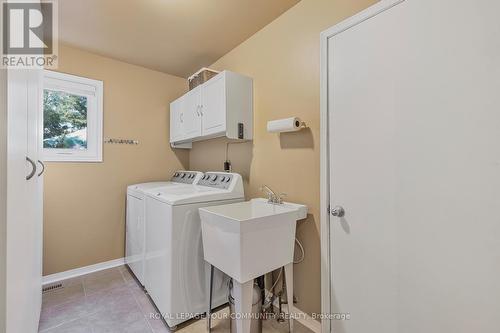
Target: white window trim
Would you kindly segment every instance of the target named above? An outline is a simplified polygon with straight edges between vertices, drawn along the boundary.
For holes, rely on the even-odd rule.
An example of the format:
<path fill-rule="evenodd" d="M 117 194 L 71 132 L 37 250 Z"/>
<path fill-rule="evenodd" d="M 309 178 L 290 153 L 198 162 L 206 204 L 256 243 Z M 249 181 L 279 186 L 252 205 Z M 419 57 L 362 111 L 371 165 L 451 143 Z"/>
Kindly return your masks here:
<path fill-rule="evenodd" d="M 90 97 L 90 101 L 94 106 L 88 109 L 94 112 L 88 112 L 87 117 L 88 124 L 87 129 L 87 150 L 64 149 L 44 148 L 44 160 L 48 162 L 103 162 L 103 155 L 103 82 L 101 81 L 58 72 L 48 70 L 44 70 L 43 77 L 43 89 L 52 89 L 80 95 Z"/>

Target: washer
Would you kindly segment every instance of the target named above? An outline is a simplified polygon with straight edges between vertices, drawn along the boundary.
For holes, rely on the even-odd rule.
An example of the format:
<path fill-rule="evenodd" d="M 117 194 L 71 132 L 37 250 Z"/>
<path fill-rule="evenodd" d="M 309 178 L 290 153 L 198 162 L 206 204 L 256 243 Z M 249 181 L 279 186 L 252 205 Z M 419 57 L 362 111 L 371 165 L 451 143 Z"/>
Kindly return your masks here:
<path fill-rule="evenodd" d="M 203 177 L 203 173 L 195 171 L 177 171 L 172 176 L 171 181 L 163 182 L 154 182 L 139 184 L 128 186 L 127 191 L 126 220 L 126 252 L 125 261 L 139 282 L 144 286 L 144 269 L 146 225 L 145 220 L 145 206 L 144 193 L 148 190 L 172 188 L 189 187 Z"/>
<path fill-rule="evenodd" d="M 201 225 L 198 208 L 244 201 L 244 192 L 242 179 L 240 174 L 215 172 L 208 172 L 193 187 L 175 188 L 146 191 L 146 217 L 148 224 L 146 235 L 145 287 L 169 327 L 173 327 L 205 312 L 208 302 L 206 270 L 203 254 L 201 231 Z M 228 291 L 227 285 L 228 279 L 222 272 L 217 271 L 214 276 L 213 303 L 214 308 L 227 303 Z"/>

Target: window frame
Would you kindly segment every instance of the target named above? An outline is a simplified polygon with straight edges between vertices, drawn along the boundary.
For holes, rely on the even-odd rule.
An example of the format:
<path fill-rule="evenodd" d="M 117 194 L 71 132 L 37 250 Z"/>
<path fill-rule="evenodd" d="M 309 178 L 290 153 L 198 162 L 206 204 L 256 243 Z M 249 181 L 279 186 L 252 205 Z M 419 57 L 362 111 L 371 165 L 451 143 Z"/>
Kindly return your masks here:
<path fill-rule="evenodd" d="M 42 105 L 42 110 L 44 110 L 43 99 L 43 94 L 46 89 L 76 95 L 87 97 L 87 149 L 77 150 L 79 149 L 47 148 L 43 147 L 43 135 L 42 138 L 42 143 L 44 160 L 48 162 L 103 162 L 103 81 L 91 79 L 74 75 L 48 70 L 43 70 Z M 42 134 L 44 124 L 42 120 Z"/>

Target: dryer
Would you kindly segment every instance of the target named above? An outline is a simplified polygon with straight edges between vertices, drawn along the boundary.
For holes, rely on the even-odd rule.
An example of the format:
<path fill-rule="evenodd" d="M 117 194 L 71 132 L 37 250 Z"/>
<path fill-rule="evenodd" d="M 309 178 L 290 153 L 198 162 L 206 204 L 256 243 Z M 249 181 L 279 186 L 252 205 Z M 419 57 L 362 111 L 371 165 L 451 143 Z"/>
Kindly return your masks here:
<path fill-rule="evenodd" d="M 203 254 L 201 231 L 201 223 L 198 208 L 244 201 L 244 192 L 242 179 L 240 174 L 215 172 L 207 172 L 196 184 L 191 187 L 164 189 L 146 191 L 146 218 L 148 222 L 146 237 L 145 288 L 164 318 L 169 327 L 174 327 L 181 323 L 206 312 L 208 301 L 206 267 Z M 222 272 L 217 271 L 214 277 L 213 298 L 213 303 L 214 308 L 227 303 L 228 291 L 227 283 L 228 279 Z"/>
<path fill-rule="evenodd" d="M 203 173 L 195 171 L 177 171 L 172 176 L 171 181 L 159 182 L 154 182 L 132 185 L 127 187 L 126 218 L 126 250 L 125 261 L 139 282 L 144 286 L 144 269 L 145 247 L 145 231 L 147 227 L 145 219 L 145 206 L 144 193 L 148 190 L 184 187 L 189 187 L 203 177 Z"/>

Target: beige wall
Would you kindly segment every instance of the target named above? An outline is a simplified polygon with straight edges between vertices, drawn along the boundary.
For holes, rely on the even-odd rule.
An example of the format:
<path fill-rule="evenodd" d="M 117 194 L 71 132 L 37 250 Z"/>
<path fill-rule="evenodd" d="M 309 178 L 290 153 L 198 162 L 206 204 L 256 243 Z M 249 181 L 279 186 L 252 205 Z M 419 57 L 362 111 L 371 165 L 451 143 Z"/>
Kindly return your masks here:
<path fill-rule="evenodd" d="M 180 78 L 99 56 L 62 45 L 59 50 L 59 71 L 104 81 L 104 137 L 137 139 L 141 143 L 137 146 L 104 144 L 104 163 L 48 163 L 45 179 L 44 228 L 44 275 L 124 257 L 125 209 L 126 186 L 130 184 L 167 178 L 171 172 L 188 166 L 188 151 L 173 151 L 169 145 L 169 103 L 184 93 L 187 88 L 185 80 Z"/>
<path fill-rule="evenodd" d="M 63 45 L 60 50 L 60 71 L 104 80 L 104 96 L 105 137 L 135 138 L 141 141 L 139 146 L 104 145 L 104 163 L 92 164 L 50 163 L 47 169 L 45 185 L 44 248 L 44 275 L 123 257 L 124 251 L 125 191 L 127 184 L 164 178 L 175 169 L 182 168 L 198 169 L 202 171 L 222 169 L 225 152 L 225 141 L 220 139 L 195 143 L 191 153 L 184 151 L 173 152 L 168 146 L 168 103 L 185 92 L 186 84 L 182 79 L 81 51 Z M 320 312 L 319 160 L 319 32 L 376 2 L 375 0 L 303 0 L 211 66 L 218 69 L 228 69 L 254 77 L 255 100 L 255 140 L 251 143 L 232 145 L 229 149 L 229 156 L 233 163 L 234 171 L 242 173 L 245 178 L 247 198 L 262 196 L 258 188 L 265 183 L 278 191 L 288 193 L 287 200 L 307 204 L 310 209 L 309 219 L 298 224 L 298 236 L 306 250 L 306 260 L 295 267 L 295 294 L 298 298 L 298 307 L 307 313 Z M 307 123 L 309 129 L 296 133 L 279 135 L 266 133 L 266 121 L 298 115 Z"/>
<path fill-rule="evenodd" d="M 5 332 L 5 320 L 6 310 L 5 306 L 6 276 L 6 208 L 7 202 L 6 198 L 7 188 L 7 108 L 7 71 L 0 69 L 0 333 Z"/>
<path fill-rule="evenodd" d="M 262 196 L 258 188 L 263 184 L 267 184 L 277 191 L 288 193 L 288 201 L 307 204 L 310 210 L 309 219 L 298 224 L 298 237 L 302 242 L 306 251 L 306 257 L 304 262 L 295 266 L 295 294 L 298 298 L 298 307 L 307 313 L 320 312 L 320 266 L 319 169 L 319 138 L 320 134 L 319 113 L 319 33 L 329 27 L 376 2 L 372 0 L 302 0 L 302 1 L 211 66 L 219 70 L 227 69 L 254 77 L 255 125 L 255 134 L 253 143 L 230 146 L 230 158 L 233 163 L 234 171 L 243 173 L 247 179 L 246 193 L 248 198 Z M 210 170 L 221 170 L 225 152 L 224 140 L 214 140 L 195 144 L 190 155 L 190 165 L 191 169 Z M 266 122 L 271 120 L 299 115 L 310 127 L 300 132 L 280 135 L 266 133 Z"/>

